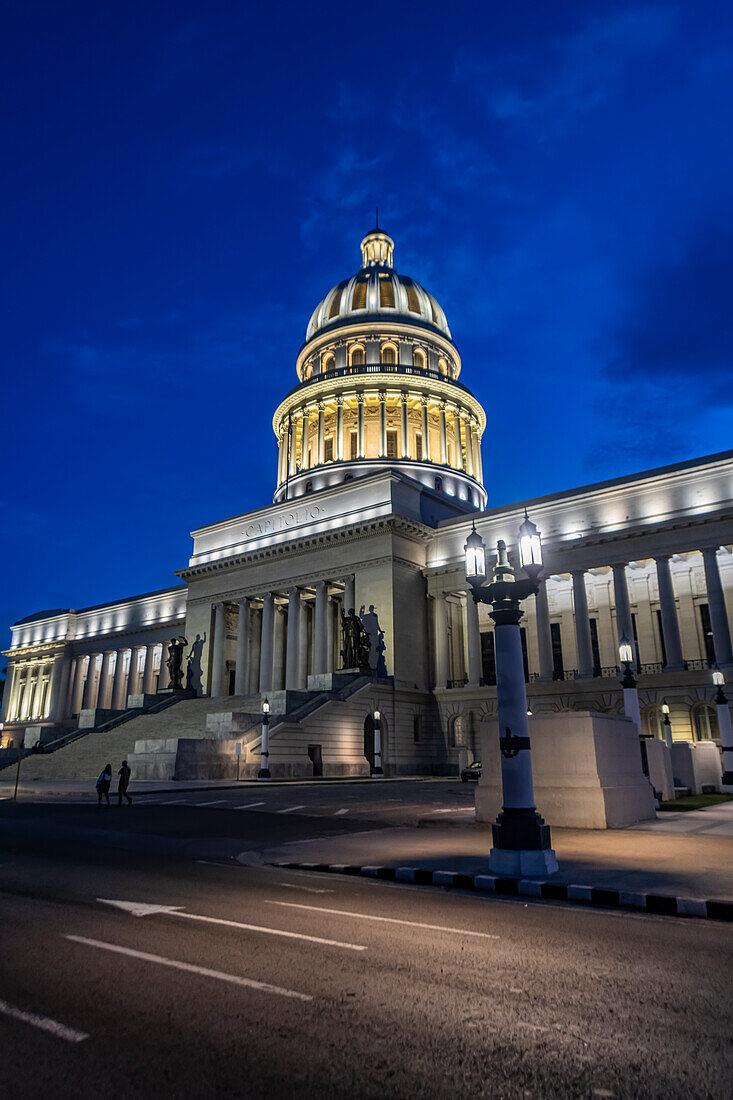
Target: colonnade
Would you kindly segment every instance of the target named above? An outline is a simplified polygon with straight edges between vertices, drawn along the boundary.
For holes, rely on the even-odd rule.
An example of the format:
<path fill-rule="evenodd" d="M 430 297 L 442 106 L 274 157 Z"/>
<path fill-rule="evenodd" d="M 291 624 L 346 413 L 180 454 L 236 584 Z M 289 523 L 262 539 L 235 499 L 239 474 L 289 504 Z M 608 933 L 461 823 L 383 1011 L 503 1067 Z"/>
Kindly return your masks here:
<path fill-rule="evenodd" d="M 65 653 L 48 658 L 11 665 L 8 670 L 6 722 L 35 721 L 58 722 L 77 714 L 83 709 L 125 710 L 128 695 L 140 693 L 152 694 L 157 690 L 164 648 L 160 642 L 75 656 Z"/>
<path fill-rule="evenodd" d="M 392 457 L 448 465 L 482 481 L 479 421 L 472 410 L 459 402 L 435 398 L 403 388 L 384 388 L 374 390 L 319 396 L 293 412 L 279 424 L 278 486 L 297 473 L 329 462 L 355 459 Z M 365 423 L 367 412 L 377 417 L 377 430 L 369 439 Z M 388 455 L 388 429 L 397 432 L 396 454 Z"/>
<path fill-rule="evenodd" d="M 665 657 L 664 672 L 682 672 L 686 667 L 670 563 L 671 554 L 659 554 L 653 558 L 658 587 L 660 617 Z M 716 661 L 722 668 L 733 667 L 733 653 L 730 628 L 717 557 L 718 546 L 701 548 L 712 639 Z M 571 571 L 575 636 L 578 668 L 573 670 L 574 678 L 584 679 L 599 675 L 601 671 L 593 655 L 593 644 L 586 586 L 586 568 Z M 541 580 L 535 603 L 535 621 L 538 663 L 536 679 L 550 681 L 556 678 L 546 580 Z M 481 639 L 477 607 L 466 586 L 463 613 L 465 656 L 465 676 L 461 678 L 469 686 L 479 686 L 482 675 Z M 444 688 L 451 680 L 448 620 L 445 592 L 433 595 L 434 666 L 436 686 Z M 634 631 L 627 575 L 628 561 L 611 565 L 613 584 L 613 606 L 615 610 L 615 637 L 613 647 L 615 654 L 622 636 L 634 644 Z"/>
<path fill-rule="evenodd" d="M 235 695 L 264 694 L 278 690 L 306 690 L 309 675 L 325 675 L 339 667 L 340 635 L 340 614 L 355 606 L 355 583 L 353 574 L 335 581 L 321 580 L 309 585 L 298 585 L 241 598 L 237 601 L 237 623 L 233 689 Z M 213 697 L 228 695 L 230 688 L 228 673 L 233 662 L 227 660 L 227 606 L 231 606 L 231 601 L 215 603 L 209 694 Z"/>

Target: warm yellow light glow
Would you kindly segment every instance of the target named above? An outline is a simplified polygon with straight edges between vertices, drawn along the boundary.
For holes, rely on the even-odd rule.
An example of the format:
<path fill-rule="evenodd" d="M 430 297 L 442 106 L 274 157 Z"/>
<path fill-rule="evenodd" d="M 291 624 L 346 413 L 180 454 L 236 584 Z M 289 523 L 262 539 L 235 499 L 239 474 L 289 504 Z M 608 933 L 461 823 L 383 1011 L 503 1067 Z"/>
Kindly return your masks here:
<path fill-rule="evenodd" d="M 717 686 L 721 686 L 725 683 L 723 673 L 718 669 L 714 669 L 712 675 L 713 683 Z"/>
<path fill-rule="evenodd" d="M 666 716 L 668 716 L 670 712 L 670 708 L 669 707 L 666 703 L 662 703 L 662 713 Z"/>
<path fill-rule="evenodd" d="M 633 659 L 633 651 L 631 646 L 625 636 L 623 636 L 619 645 L 619 659 L 622 664 L 631 663 Z"/>

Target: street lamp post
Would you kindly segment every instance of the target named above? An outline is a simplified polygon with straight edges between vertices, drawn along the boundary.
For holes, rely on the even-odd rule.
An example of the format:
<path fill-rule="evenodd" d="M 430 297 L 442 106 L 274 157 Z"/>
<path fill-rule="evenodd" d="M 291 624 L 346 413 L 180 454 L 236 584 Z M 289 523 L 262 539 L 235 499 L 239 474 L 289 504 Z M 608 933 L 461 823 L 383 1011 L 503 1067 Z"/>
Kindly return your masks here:
<path fill-rule="evenodd" d="M 372 775 L 383 775 L 382 760 L 381 733 L 381 712 L 376 708 L 373 715 L 374 725 L 374 762 Z"/>
<path fill-rule="evenodd" d="M 670 712 L 669 705 L 665 702 L 662 704 L 663 722 L 663 735 L 666 743 L 670 750 L 672 749 L 673 741 L 670 718 L 669 716 Z"/>
<path fill-rule="evenodd" d="M 633 675 L 631 666 L 633 659 L 633 650 L 627 636 L 623 633 L 619 645 L 619 657 L 623 672 L 621 683 L 623 689 L 624 705 L 624 712 L 627 717 L 632 718 L 637 728 L 637 732 L 641 734 L 641 720 L 638 696 L 637 683 Z"/>
<path fill-rule="evenodd" d="M 474 527 L 465 544 L 466 579 L 471 587 L 473 599 L 491 606 L 490 616 L 495 624 L 495 643 L 498 715 L 500 736 L 503 806 L 496 823 L 492 825 L 493 843 L 489 858 L 489 869 L 497 874 L 530 875 L 553 873 L 559 869 L 556 856 L 551 846 L 550 829 L 535 809 L 527 714 L 528 709 L 519 623 L 523 615 L 519 602 L 538 592 L 542 561 L 540 533 L 526 514 L 518 535 L 520 565 L 528 577 L 517 581 L 507 556 L 506 543 L 501 539 L 497 544 L 498 558 L 492 583 L 485 585 L 486 575 L 485 543 Z"/>
<path fill-rule="evenodd" d="M 713 682 L 717 688 L 715 699 L 723 761 L 723 773 L 721 783 L 722 790 L 726 793 L 733 793 L 733 730 L 728 700 L 723 691 L 724 675 L 716 666 L 712 674 Z"/>
<path fill-rule="evenodd" d="M 260 767 L 258 774 L 258 780 L 271 780 L 271 775 L 269 765 L 269 720 L 270 704 L 266 697 L 262 705 L 262 711 Z"/>

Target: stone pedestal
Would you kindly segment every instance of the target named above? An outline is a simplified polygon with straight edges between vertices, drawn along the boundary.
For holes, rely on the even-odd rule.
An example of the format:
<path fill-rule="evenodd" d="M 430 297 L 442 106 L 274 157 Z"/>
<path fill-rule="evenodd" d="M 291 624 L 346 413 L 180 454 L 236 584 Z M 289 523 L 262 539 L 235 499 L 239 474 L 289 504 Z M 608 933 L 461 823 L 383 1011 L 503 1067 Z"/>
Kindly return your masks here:
<path fill-rule="evenodd" d="M 622 717 L 580 712 L 536 716 L 529 720 L 536 809 L 549 825 L 600 829 L 621 827 L 655 817 L 654 797 L 650 783 L 643 772 L 637 730 L 632 720 Z M 502 807 L 502 794 L 498 726 L 496 722 L 484 726 L 482 733 L 482 775 L 476 789 L 476 817 L 478 821 L 496 822 Z"/>
<path fill-rule="evenodd" d="M 649 781 L 661 800 L 668 801 L 675 797 L 673 776 L 670 749 L 664 741 L 646 737 L 644 741 L 649 773 Z"/>
<path fill-rule="evenodd" d="M 675 785 L 681 787 L 687 787 L 695 794 L 704 793 L 706 788 L 718 792 L 721 788 L 722 769 L 720 753 L 716 744 L 712 741 L 707 741 L 694 743 L 676 741 L 671 748 L 671 759 Z"/>

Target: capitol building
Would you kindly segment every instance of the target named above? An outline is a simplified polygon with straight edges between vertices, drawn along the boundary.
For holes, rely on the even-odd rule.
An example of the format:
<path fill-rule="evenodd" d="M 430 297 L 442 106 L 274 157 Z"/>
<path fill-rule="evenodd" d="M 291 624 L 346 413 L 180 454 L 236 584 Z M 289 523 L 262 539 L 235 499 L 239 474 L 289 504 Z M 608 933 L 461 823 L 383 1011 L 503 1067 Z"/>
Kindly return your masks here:
<path fill-rule="evenodd" d="M 278 451 L 272 504 L 195 529 L 189 562 L 172 562 L 178 583 L 169 588 L 80 609 L 62 608 L 33 613 L 13 625 L 4 701 L 2 747 L 41 743 L 56 751 L 34 756 L 28 775 L 97 774 L 108 758 L 129 755 L 137 777 L 208 777 L 258 774 L 263 700 L 270 704 L 269 747 L 272 776 L 369 775 L 375 766 L 375 727 L 385 774 L 449 774 L 480 748 L 481 729 L 496 718 L 495 630 L 486 606 L 474 603 L 464 572 L 464 544 L 474 525 L 491 552 L 501 538 L 516 562 L 517 531 L 527 511 L 543 535 L 544 569 L 538 594 L 525 600 L 521 634 L 527 695 L 533 716 L 578 712 L 623 715 L 618 649 L 622 636 L 631 642 L 643 732 L 661 739 L 665 704 L 675 741 L 715 741 L 719 735 L 711 666 L 733 675 L 733 451 L 488 509 L 480 447 L 488 416 L 469 387 L 480 365 L 463 363 L 444 312 L 430 292 L 395 268 L 394 241 L 379 226 L 364 236 L 357 273 L 338 282 L 315 307 L 295 362 L 296 380 L 273 413 Z M 354 608 L 369 636 L 369 667 L 344 668 L 343 616 Z M 181 638 L 184 692 L 168 692 L 167 662 L 171 640 Z"/>

